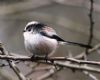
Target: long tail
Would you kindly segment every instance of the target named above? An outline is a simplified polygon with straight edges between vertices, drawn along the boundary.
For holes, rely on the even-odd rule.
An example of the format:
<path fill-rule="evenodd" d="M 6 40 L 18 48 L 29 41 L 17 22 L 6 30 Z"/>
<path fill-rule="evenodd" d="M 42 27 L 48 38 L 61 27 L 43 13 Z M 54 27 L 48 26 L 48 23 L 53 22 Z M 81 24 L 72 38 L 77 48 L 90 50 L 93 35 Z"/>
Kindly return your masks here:
<path fill-rule="evenodd" d="M 60 41 L 70 45 L 80 46 L 81 47 L 88 48 L 92 48 L 92 46 L 81 43 L 69 41 L 64 40 L 58 36 L 57 35 L 53 35 L 52 38 L 57 39 L 55 40 Z"/>
<path fill-rule="evenodd" d="M 92 46 L 80 43 L 68 41 L 66 41 L 61 38 L 57 35 L 53 35 L 51 36 L 43 32 L 40 32 L 41 35 L 48 37 L 52 39 L 56 39 L 57 41 L 66 43 L 70 45 L 73 45 L 83 47 L 88 48 L 92 48 Z"/>
<path fill-rule="evenodd" d="M 73 45 L 83 47 L 88 48 L 92 48 L 92 46 L 80 43 L 68 41 L 63 41 L 70 45 Z"/>

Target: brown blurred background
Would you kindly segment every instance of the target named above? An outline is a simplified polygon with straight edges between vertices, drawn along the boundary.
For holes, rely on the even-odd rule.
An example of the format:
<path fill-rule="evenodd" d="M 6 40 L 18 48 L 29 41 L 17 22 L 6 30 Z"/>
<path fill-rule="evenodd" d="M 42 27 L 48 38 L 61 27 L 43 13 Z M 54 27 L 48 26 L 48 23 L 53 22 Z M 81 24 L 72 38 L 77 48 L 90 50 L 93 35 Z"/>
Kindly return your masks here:
<path fill-rule="evenodd" d="M 77 42 L 79 42 L 87 44 L 89 36 L 89 26 L 90 26 L 88 14 L 90 5 L 89 4 L 89 0 L 0 0 L 0 40 L 5 46 L 8 51 L 13 52 L 24 55 L 28 55 L 24 47 L 23 36 L 22 32 L 26 24 L 30 21 L 34 20 L 42 22 L 53 27 L 57 32 L 60 36 L 66 40 Z M 56 74 L 51 78 L 47 79 L 48 80 L 92 80 L 79 71 L 76 71 L 74 74 L 70 69 L 66 69 L 61 71 Z M 99 0 L 95 0 L 94 5 L 95 12 L 93 13 L 94 15 L 94 19 L 95 23 L 94 28 L 94 36 L 92 45 L 95 45 L 99 43 L 100 41 L 100 26 L 99 28 L 100 22 L 100 2 Z M 80 53 L 86 49 L 75 46 L 63 45 L 65 46 L 60 46 L 59 48 L 56 52 L 54 56 L 67 56 L 69 52 L 72 53 L 73 56 Z M 11 69 L 8 68 L 10 67 L 0 68 L 1 71 L 0 76 L 0 80 L 18 80 L 16 76 Z M 26 67 L 24 67 L 26 66 L 22 63 L 23 64 L 19 64 L 20 69 L 25 75 L 30 69 Z M 90 56 L 89 54 L 89 59 L 99 60 L 99 57 L 100 55 L 96 54 L 91 54 Z M 37 74 L 40 74 L 41 76 L 41 72 Z M 35 76 L 33 75 L 32 77 L 34 78 Z M 22 67 L 23 65 L 23 69 Z M 15 76 L 12 76 L 13 75 Z"/>

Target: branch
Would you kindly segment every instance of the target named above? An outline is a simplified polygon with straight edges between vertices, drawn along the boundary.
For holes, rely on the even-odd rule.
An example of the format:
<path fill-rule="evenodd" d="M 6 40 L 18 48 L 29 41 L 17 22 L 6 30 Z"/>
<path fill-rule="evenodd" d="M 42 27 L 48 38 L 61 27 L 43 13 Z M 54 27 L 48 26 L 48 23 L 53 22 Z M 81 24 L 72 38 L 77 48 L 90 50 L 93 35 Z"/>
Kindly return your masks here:
<path fill-rule="evenodd" d="M 90 67 L 86 67 L 82 65 L 79 64 L 85 64 L 96 65 L 100 66 L 100 62 L 92 61 L 91 61 L 77 60 L 77 59 L 62 57 L 53 57 L 45 59 L 45 57 L 40 57 L 38 56 L 34 58 L 33 61 L 36 62 L 48 64 L 55 65 L 62 67 L 67 67 L 76 69 L 80 70 L 84 70 L 94 72 L 100 73 L 100 69 L 98 69 Z M 20 57 L 12 56 L 7 55 L 9 56 L 5 55 L 0 55 L 0 59 L 7 60 L 15 60 L 28 61 L 32 61 L 31 57 L 28 57 L 26 56 L 27 57 L 23 56 L 25 57 L 21 56 Z M 59 62 L 62 61 L 69 61 L 72 63 L 67 63 L 67 64 L 64 62 Z M 73 62 L 76 63 L 78 64 L 72 64 Z M 46 61 L 47 59 L 47 63 Z M 53 64 L 52 62 L 53 60 Z"/>
<path fill-rule="evenodd" d="M 92 42 L 93 38 L 93 32 L 94 24 L 93 17 L 94 5 L 93 7 L 94 0 L 90 0 L 90 11 L 89 15 L 90 23 L 90 36 L 88 44 L 89 46 Z"/>
<path fill-rule="evenodd" d="M 8 59 L 5 60 L 8 62 L 8 63 L 10 67 L 16 74 L 18 76 L 19 80 L 26 80 L 26 78 L 24 76 L 17 67 L 14 62 Z M 0 56 L 4 56 L 9 54 L 8 53 L 2 45 L 4 44 L 0 43 L 0 48 L 2 55 Z"/>
<path fill-rule="evenodd" d="M 50 68 L 48 72 L 39 77 L 37 80 L 43 80 L 47 79 L 58 72 L 58 71 L 62 70 L 62 67 L 57 67 L 56 69 L 53 65 L 52 68 Z"/>
<path fill-rule="evenodd" d="M 91 45 L 93 39 L 93 35 L 94 23 L 93 17 L 94 5 L 93 7 L 94 0 L 90 0 L 90 10 L 89 14 L 90 26 L 90 37 L 89 35 L 88 45 Z M 86 54 L 88 54 L 88 48 L 86 48 Z"/>
<path fill-rule="evenodd" d="M 50 61 L 53 63 L 55 61 L 69 61 L 73 63 L 82 64 L 96 65 L 100 66 L 100 62 L 94 61 L 90 61 L 80 60 L 72 58 L 62 57 L 50 57 L 46 58 L 42 56 L 37 56 L 32 59 L 30 58 L 32 57 L 24 56 L 19 56 L 21 57 L 14 56 L 4 55 L 0 55 L 0 59 L 5 60 L 13 60 L 17 61 L 15 60 L 26 61 L 32 61 L 36 62 L 41 61 L 47 61 L 45 60 Z"/>
<path fill-rule="evenodd" d="M 4 52 L 7 54 L 3 55 L 0 55 L 0 59 L 9 61 L 11 63 L 10 61 L 13 60 L 17 61 L 15 60 L 24 61 L 32 61 L 45 64 L 53 65 L 61 67 L 64 67 L 77 70 L 88 71 L 98 73 L 100 73 L 100 69 L 92 67 L 89 67 L 84 64 L 91 65 L 96 65 L 100 66 L 100 62 L 94 61 L 90 61 L 80 60 L 72 58 L 62 57 L 50 57 L 46 58 L 42 56 L 35 56 L 32 60 L 32 58 L 27 56 L 23 56 L 19 55 L 21 56 L 17 56 L 14 54 L 8 55 L 7 52 L 8 51 Z M 25 80 L 27 79 L 22 79 L 22 76 L 21 78 L 22 74 L 20 75 L 20 72 L 16 69 L 17 68 L 13 66 L 13 68 L 15 71 L 18 76 L 19 74 L 19 76 L 21 79 L 19 80 Z M 3 48 L 0 48 L 0 49 L 2 53 Z"/>
<path fill-rule="evenodd" d="M 98 44 L 93 47 L 93 48 L 88 50 L 89 53 L 91 53 L 95 51 L 100 48 L 100 44 Z M 74 57 L 74 58 L 79 59 L 83 58 L 85 53 L 86 52 L 82 52 L 82 53 Z"/>
<path fill-rule="evenodd" d="M 85 71 L 83 70 L 88 71 L 98 73 L 100 73 L 100 69 L 98 68 L 89 67 L 84 65 L 74 64 L 72 64 L 68 62 L 64 62 L 56 61 L 52 64 L 51 62 L 42 62 L 42 61 L 39 63 L 49 64 L 50 65 L 54 65 L 62 67 L 70 68 L 71 69 L 80 70 Z"/>
<path fill-rule="evenodd" d="M 93 80 L 98 80 L 95 76 L 87 71 L 83 71 L 84 74 L 88 76 Z"/>

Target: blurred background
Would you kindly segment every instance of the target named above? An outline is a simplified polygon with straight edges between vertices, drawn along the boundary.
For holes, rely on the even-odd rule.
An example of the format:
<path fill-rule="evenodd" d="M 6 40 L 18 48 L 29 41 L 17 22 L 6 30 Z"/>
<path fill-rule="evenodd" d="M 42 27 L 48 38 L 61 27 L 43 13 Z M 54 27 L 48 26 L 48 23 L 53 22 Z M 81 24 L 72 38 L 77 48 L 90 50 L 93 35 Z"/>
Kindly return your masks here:
<path fill-rule="evenodd" d="M 88 14 L 89 12 L 90 3 L 88 2 L 91 0 L 0 0 L 0 40 L 4 45 L 8 51 L 13 52 L 19 54 L 25 55 L 29 55 L 26 51 L 24 47 L 23 34 L 22 32 L 25 26 L 28 22 L 33 20 L 42 22 L 53 27 L 57 32 L 59 35 L 60 36 L 66 40 L 87 44 L 89 36 L 89 26 L 90 26 Z M 90 80 L 90 78 L 86 76 L 82 73 L 80 71 L 76 71 L 74 74 L 70 69 L 64 69 L 66 70 L 62 70 L 46 80 Z M 94 36 L 92 45 L 94 46 L 100 42 L 100 26 L 99 28 L 100 22 L 100 0 L 94 0 L 94 19 L 95 23 L 94 28 Z M 63 45 L 58 48 L 54 56 L 68 56 L 69 51 L 74 56 L 84 51 L 86 49 L 77 46 Z M 5 68 L 0 69 L 0 80 L 18 80 L 18 78 L 17 77 L 9 67 L 5 67 Z M 25 66 L 22 62 L 20 65 L 19 63 L 20 70 L 25 74 L 31 70 Z M 99 60 L 99 57 L 100 55 L 96 54 L 91 54 L 90 56 L 89 54 L 89 59 Z M 43 73 L 44 72 L 41 72 L 37 73 L 32 73 L 35 74 L 31 76 L 34 80 L 36 75 L 37 74 L 42 75 Z"/>

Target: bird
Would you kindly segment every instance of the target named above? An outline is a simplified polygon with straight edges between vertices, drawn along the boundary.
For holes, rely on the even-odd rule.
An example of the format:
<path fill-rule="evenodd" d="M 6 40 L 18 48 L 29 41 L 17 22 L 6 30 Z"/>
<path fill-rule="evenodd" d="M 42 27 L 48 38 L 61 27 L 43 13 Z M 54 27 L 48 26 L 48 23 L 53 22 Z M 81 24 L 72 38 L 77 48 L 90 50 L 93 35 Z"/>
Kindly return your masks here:
<path fill-rule="evenodd" d="M 71 45 L 81 46 L 82 47 L 87 48 L 91 48 L 91 46 L 80 43 L 75 42 L 67 41 L 58 36 L 58 35 L 54 29 L 46 24 L 36 21 L 30 21 L 32 22 L 28 22 L 25 27 L 23 31 L 24 41 L 25 46 L 26 50 L 30 52 L 30 54 L 31 52 L 34 57 L 34 55 L 41 56 L 50 56 L 54 54 L 60 43 Z"/>

